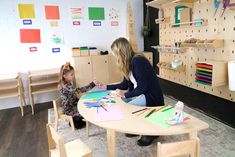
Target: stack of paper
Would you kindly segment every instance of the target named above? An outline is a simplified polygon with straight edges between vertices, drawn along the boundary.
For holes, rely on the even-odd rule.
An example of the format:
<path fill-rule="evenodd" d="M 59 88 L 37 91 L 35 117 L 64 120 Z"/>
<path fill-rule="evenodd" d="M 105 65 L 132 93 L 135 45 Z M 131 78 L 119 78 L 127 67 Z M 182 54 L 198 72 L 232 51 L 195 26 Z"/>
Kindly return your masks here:
<path fill-rule="evenodd" d="M 209 64 L 203 63 L 197 63 L 196 66 L 196 82 L 201 83 L 207 85 L 212 85 L 212 70 L 213 66 Z"/>

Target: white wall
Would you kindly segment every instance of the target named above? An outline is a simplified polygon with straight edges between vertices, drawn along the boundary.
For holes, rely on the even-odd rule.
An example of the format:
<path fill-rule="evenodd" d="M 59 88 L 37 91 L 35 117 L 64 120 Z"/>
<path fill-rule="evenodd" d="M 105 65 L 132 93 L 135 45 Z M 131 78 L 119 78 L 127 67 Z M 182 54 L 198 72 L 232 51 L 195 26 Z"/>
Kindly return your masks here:
<path fill-rule="evenodd" d="M 27 84 L 27 71 L 30 70 L 53 68 L 60 67 L 64 62 L 69 61 L 73 63 L 73 60 L 71 56 L 71 47 L 88 46 L 92 46 L 96 47 L 100 50 L 110 50 L 111 43 L 117 38 L 121 36 L 126 36 L 127 26 L 127 4 L 128 0 L 84 0 L 39 0 L 1 0 L 0 5 L 0 74 L 15 72 L 21 72 L 26 92 L 25 93 L 27 102 L 28 95 Z M 144 49 L 143 42 L 143 38 L 141 35 L 141 30 L 143 23 L 143 0 L 130 0 L 133 10 L 136 33 L 138 46 L 138 50 L 141 51 Z M 19 29 L 25 29 L 23 28 L 40 29 L 41 31 L 41 43 L 37 44 L 24 44 L 20 43 Z M 32 19 L 33 25 L 23 25 L 22 21 L 19 17 L 18 6 L 19 3 L 28 4 L 34 4 L 36 18 Z M 105 7 L 105 19 L 102 23 L 102 27 L 92 27 L 92 21 L 88 21 L 88 7 Z M 60 21 L 58 19 L 59 27 L 50 27 L 48 23 L 52 20 L 45 20 L 44 5 L 58 5 L 60 10 Z M 83 7 L 84 9 L 83 13 L 84 19 L 81 26 L 78 27 L 72 26 L 72 21 L 69 10 L 71 7 Z M 62 34 L 64 39 L 64 44 L 60 45 L 61 53 L 52 53 L 51 50 L 55 45 L 50 44 L 50 35 L 54 32 L 58 32 Z M 110 8 L 119 9 L 120 15 L 120 26 L 116 27 L 111 27 L 108 18 L 108 13 Z M 19 106 L 17 98 L 11 98 L 9 99 L 0 100 L 0 108 L 7 108 Z M 52 93 L 53 94 L 43 94 L 35 97 L 35 103 L 49 101 L 56 95 Z M 29 52 L 29 47 L 34 47 L 35 45 L 39 51 L 32 53 Z"/>

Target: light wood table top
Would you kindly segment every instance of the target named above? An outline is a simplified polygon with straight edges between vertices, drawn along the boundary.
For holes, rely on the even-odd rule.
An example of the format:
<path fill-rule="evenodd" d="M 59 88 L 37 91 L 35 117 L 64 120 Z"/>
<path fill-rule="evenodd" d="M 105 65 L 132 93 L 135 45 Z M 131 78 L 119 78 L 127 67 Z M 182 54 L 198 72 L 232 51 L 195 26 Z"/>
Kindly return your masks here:
<path fill-rule="evenodd" d="M 86 107 L 83 103 L 83 101 L 79 101 L 78 104 L 78 109 L 81 115 L 88 121 L 94 124 L 103 128 L 110 129 L 120 132 L 144 135 L 172 135 L 181 134 L 199 131 L 208 128 L 209 126 L 208 124 L 190 115 L 189 114 L 190 119 L 184 122 L 183 124 L 179 125 L 175 125 L 168 128 L 164 128 L 163 126 L 157 125 L 150 122 L 144 118 L 146 114 L 150 112 L 150 110 L 139 116 L 136 115 L 138 114 L 132 114 L 132 112 L 140 109 L 145 107 L 136 106 L 128 104 L 124 102 L 123 102 L 121 98 L 117 97 L 116 99 L 115 97 L 116 102 L 117 103 L 113 105 L 118 105 L 121 107 L 123 115 L 124 118 L 121 120 L 113 121 L 97 122 L 95 119 L 96 112 L 96 108 L 86 108 Z M 155 107 L 151 107 L 149 108 L 153 108 Z M 156 107 L 154 108 L 158 108 L 160 107 Z"/>
<path fill-rule="evenodd" d="M 183 124 L 171 126 L 167 128 L 159 125 L 154 124 L 145 119 L 145 115 L 149 113 L 151 110 L 146 111 L 145 113 L 138 116 L 136 114 L 132 114 L 133 111 L 139 110 L 146 107 L 135 106 L 126 103 L 119 97 L 115 97 L 116 102 L 114 105 L 120 106 L 123 114 L 123 119 L 114 121 L 110 121 L 96 122 L 96 107 L 91 108 L 87 108 L 85 104 L 83 99 L 78 102 L 78 109 L 81 115 L 89 122 L 106 129 L 107 130 L 108 156 L 111 157 L 115 157 L 116 153 L 115 151 L 116 143 L 116 132 L 120 132 L 127 133 L 142 135 L 150 135 L 159 136 L 168 135 L 187 134 L 189 139 L 193 139 L 198 138 L 197 135 L 198 131 L 205 129 L 209 127 L 209 125 L 203 121 L 196 118 L 190 115 L 189 116 L 190 119 L 184 122 Z M 197 148 L 197 153 L 196 157 L 200 157 L 200 142 Z M 160 107 L 149 107 L 152 109 Z"/>

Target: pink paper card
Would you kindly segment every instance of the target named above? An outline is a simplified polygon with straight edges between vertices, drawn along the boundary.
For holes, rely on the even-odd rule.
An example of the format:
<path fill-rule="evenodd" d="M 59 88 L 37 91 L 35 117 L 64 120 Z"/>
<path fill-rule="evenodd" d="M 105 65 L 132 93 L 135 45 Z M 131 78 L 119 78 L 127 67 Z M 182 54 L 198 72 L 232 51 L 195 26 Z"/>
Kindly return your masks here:
<path fill-rule="evenodd" d="M 123 116 L 122 111 L 120 106 L 112 105 L 111 106 L 107 107 L 109 106 L 103 106 L 106 108 L 104 109 L 101 107 L 99 107 L 97 113 L 96 111 L 96 115 L 95 119 L 97 122 L 108 121 L 112 121 L 119 120 L 123 119 Z"/>

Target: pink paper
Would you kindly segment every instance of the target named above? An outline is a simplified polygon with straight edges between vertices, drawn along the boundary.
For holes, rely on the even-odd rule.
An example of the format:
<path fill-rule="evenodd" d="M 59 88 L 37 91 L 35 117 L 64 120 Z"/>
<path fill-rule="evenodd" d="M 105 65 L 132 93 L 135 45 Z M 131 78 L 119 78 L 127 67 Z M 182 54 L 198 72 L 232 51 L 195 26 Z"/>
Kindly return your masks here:
<path fill-rule="evenodd" d="M 96 111 L 96 117 L 95 119 L 97 122 L 108 121 L 120 120 L 124 118 L 123 117 L 122 111 L 120 106 L 112 105 L 111 106 L 107 107 L 109 106 L 104 106 L 107 110 L 107 111 L 105 110 L 101 107 L 98 108 L 98 114 Z"/>

